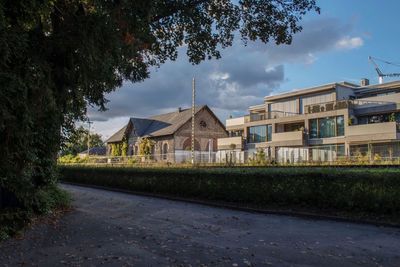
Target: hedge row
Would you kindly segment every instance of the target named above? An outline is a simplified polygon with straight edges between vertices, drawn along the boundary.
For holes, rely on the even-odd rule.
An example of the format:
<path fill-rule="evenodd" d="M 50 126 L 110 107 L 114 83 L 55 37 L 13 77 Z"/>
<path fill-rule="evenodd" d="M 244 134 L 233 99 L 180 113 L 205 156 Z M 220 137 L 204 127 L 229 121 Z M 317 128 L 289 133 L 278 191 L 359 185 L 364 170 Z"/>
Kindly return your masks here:
<path fill-rule="evenodd" d="M 255 169 L 249 168 L 188 169 L 142 168 L 82 167 L 70 167 L 62 166 L 60 170 L 62 180 L 68 182 L 105 186 L 129 190 L 217 201 L 225 201 L 262 207 L 278 206 L 287 208 L 300 207 L 338 211 L 366 213 L 379 216 L 400 214 L 400 170 L 396 169 L 318 168 L 273 168 Z"/>

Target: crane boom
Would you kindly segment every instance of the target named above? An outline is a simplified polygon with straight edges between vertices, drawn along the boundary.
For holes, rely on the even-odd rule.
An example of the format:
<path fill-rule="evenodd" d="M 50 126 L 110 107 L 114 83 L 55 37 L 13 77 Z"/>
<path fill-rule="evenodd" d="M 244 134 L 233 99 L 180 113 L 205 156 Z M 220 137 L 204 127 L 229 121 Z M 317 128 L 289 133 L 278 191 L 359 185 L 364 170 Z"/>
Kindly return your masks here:
<path fill-rule="evenodd" d="M 384 83 L 383 82 L 383 78 L 386 77 L 400 77 L 400 73 L 394 73 L 384 74 L 379 68 L 379 67 L 375 61 L 375 60 L 379 60 L 376 58 L 371 57 L 373 56 L 369 56 L 369 60 L 373 65 L 378 75 L 379 83 L 380 84 Z M 396 65 L 393 63 L 381 60 L 382 61 L 387 64 L 391 64 Z"/>

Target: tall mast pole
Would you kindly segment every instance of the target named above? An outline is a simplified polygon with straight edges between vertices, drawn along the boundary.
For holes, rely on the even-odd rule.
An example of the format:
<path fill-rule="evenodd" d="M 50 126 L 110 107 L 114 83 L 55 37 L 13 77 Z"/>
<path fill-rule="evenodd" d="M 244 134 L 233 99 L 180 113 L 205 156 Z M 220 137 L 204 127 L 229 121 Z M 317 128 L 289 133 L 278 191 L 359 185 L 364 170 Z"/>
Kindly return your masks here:
<path fill-rule="evenodd" d="M 91 122 L 89 118 L 88 119 L 88 126 L 89 124 L 88 132 L 87 147 L 88 147 L 87 154 L 89 158 L 90 155 L 90 151 L 89 153 L 90 149 L 90 131 L 92 122 Z"/>
<path fill-rule="evenodd" d="M 193 166 L 195 163 L 195 79 L 193 76 L 192 85 L 192 127 L 191 146 L 191 162 Z"/>

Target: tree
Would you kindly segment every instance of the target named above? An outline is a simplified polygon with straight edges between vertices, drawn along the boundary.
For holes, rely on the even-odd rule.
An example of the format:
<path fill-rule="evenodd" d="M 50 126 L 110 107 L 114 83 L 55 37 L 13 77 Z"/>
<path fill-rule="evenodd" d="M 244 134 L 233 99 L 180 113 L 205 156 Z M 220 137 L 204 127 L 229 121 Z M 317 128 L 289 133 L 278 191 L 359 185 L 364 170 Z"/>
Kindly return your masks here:
<path fill-rule="evenodd" d="M 67 142 L 62 146 L 61 151 L 61 155 L 65 155 L 70 154 L 75 156 L 79 153 L 84 151 L 87 150 L 88 141 L 88 137 L 89 131 L 81 126 L 79 128 L 75 129 L 69 137 Z M 90 133 L 90 148 L 102 146 L 104 145 L 100 134 L 94 133 Z"/>
<path fill-rule="evenodd" d="M 190 62 L 197 64 L 206 59 L 219 58 L 221 49 L 231 46 L 235 35 L 240 36 L 245 44 L 249 41 L 260 40 L 265 43 L 273 41 L 278 44 L 290 44 L 293 34 L 301 30 L 299 22 L 306 13 L 312 10 L 319 11 L 314 0 L 241 0 L 237 1 L 219 0 L 102 0 L 1 0 L 0 5 L 0 154 L 0 186 L 8 189 L 16 194 L 19 199 L 24 199 L 26 208 L 32 206 L 37 189 L 56 182 L 55 165 L 60 145 L 71 132 L 75 120 L 84 119 L 87 105 L 97 106 L 104 111 L 107 100 L 103 96 L 119 87 L 124 80 L 139 82 L 149 77 L 149 69 L 153 66 L 158 66 L 168 60 L 176 60 L 178 48 L 184 46 Z"/>

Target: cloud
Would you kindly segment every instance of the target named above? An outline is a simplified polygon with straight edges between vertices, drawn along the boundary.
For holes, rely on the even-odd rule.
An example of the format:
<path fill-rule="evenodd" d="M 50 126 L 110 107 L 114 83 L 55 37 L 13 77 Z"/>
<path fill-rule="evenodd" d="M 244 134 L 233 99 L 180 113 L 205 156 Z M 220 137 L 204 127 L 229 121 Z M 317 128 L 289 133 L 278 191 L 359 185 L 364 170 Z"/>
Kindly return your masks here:
<path fill-rule="evenodd" d="M 149 79 L 141 83 L 134 84 L 127 82 L 119 89 L 107 96 L 110 101 L 108 105 L 108 111 L 101 113 L 92 108 L 88 112 L 91 120 L 98 121 L 102 132 L 111 132 L 119 129 L 121 120 L 116 124 L 116 118 L 139 117 L 144 117 L 154 114 L 175 110 L 179 107 L 188 107 L 191 103 L 191 85 L 192 77 L 196 77 L 197 103 L 209 105 L 224 122 L 228 115 L 238 115 L 246 113 L 249 106 L 262 103 L 264 96 L 272 94 L 276 90 L 280 89 L 280 85 L 285 81 L 285 65 L 293 63 L 299 64 L 312 64 L 317 60 L 320 53 L 359 47 L 364 42 L 358 37 L 350 37 L 351 31 L 351 25 L 343 24 L 338 19 L 330 18 L 319 18 L 304 23 L 302 32 L 294 36 L 293 44 L 277 46 L 271 43 L 266 45 L 260 42 L 254 42 L 244 46 L 238 39 L 232 47 L 222 51 L 222 59 L 207 61 L 195 66 L 191 65 L 184 54 L 186 47 L 180 48 L 178 60 L 171 62 L 167 62 L 158 69 L 153 69 Z"/>
<path fill-rule="evenodd" d="M 342 39 L 341 39 L 336 43 L 336 47 L 340 49 L 354 49 L 363 46 L 364 42 L 362 38 L 360 37 L 351 37 L 347 36 Z"/>

